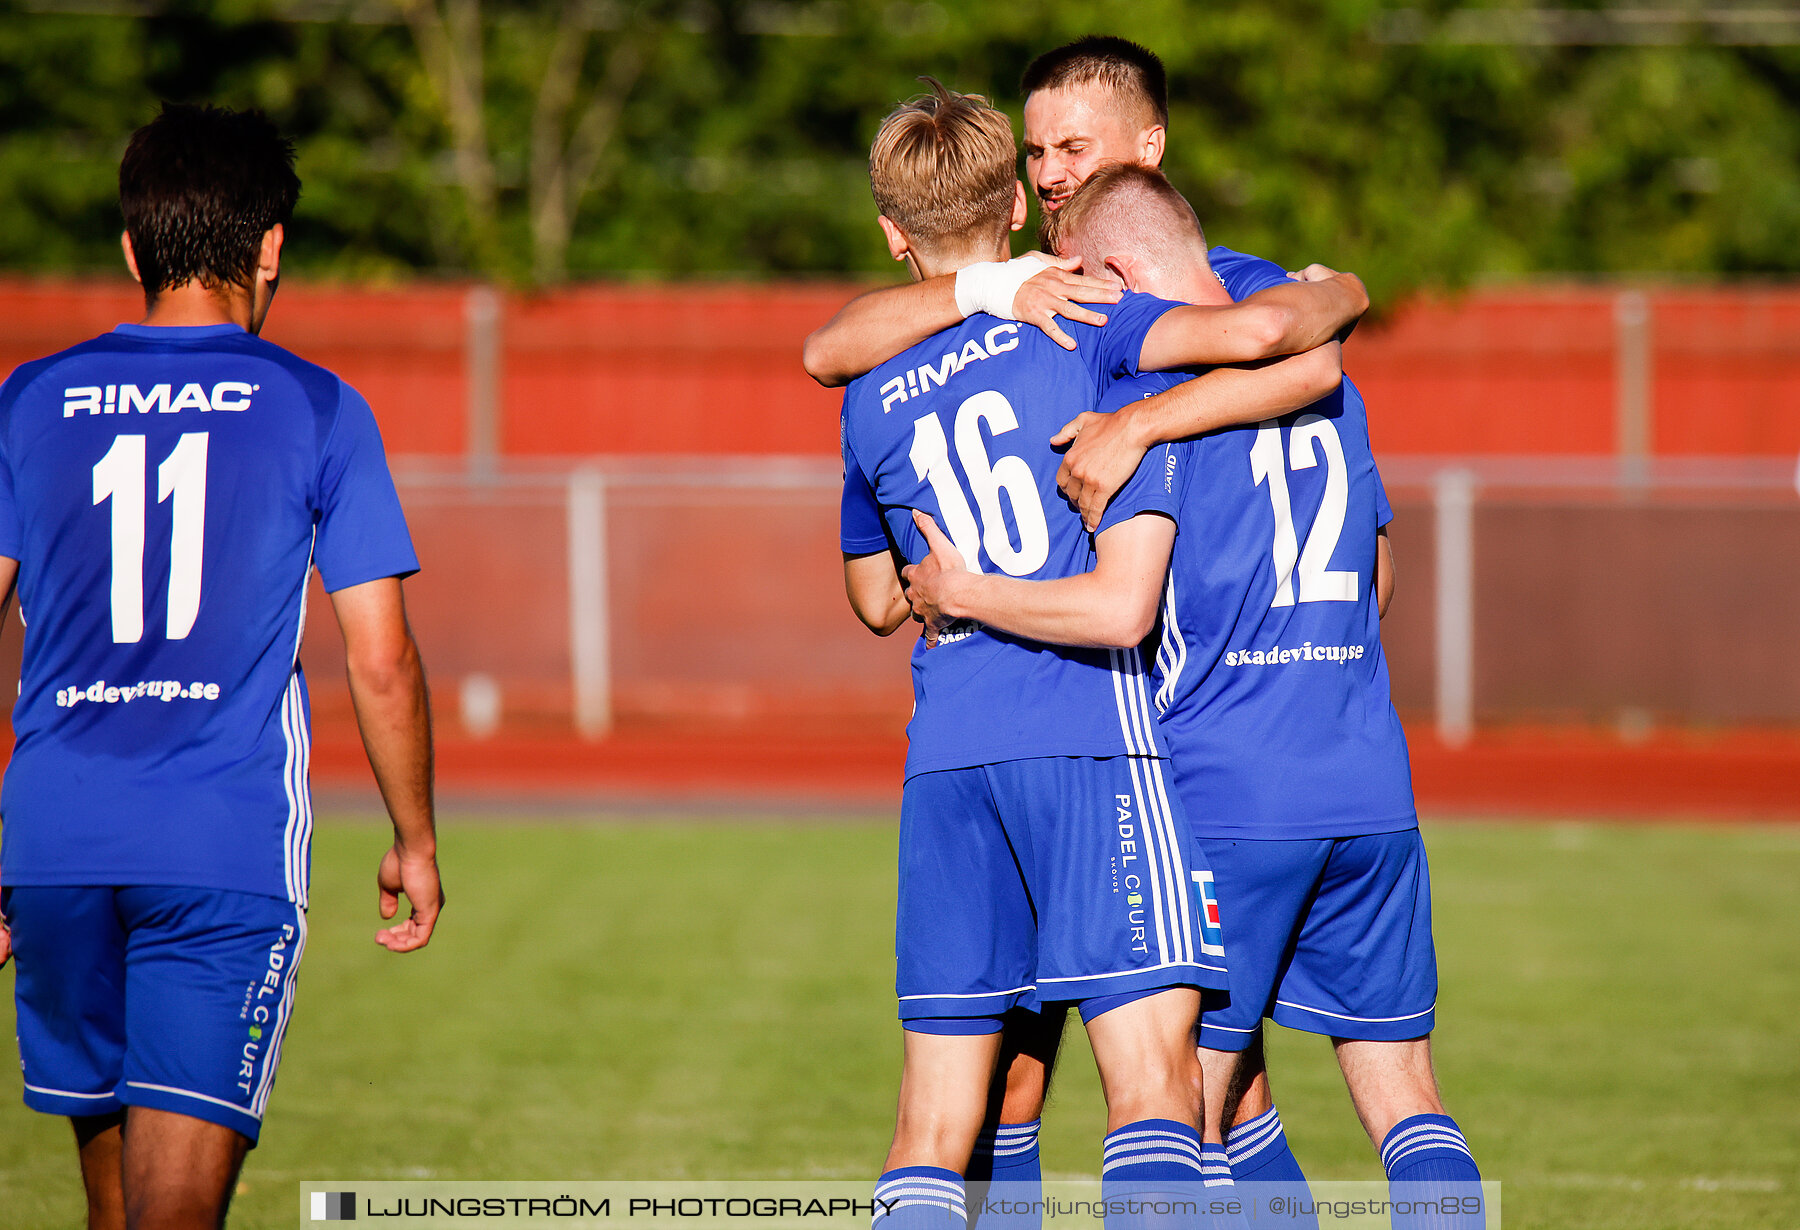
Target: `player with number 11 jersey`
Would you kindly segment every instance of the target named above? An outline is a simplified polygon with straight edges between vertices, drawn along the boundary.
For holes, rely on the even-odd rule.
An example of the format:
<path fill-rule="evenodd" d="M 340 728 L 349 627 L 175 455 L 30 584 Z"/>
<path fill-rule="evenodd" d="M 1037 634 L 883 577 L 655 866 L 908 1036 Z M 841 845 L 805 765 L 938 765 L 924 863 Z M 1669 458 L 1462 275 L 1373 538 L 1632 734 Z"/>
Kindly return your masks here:
<path fill-rule="evenodd" d="M 369 406 L 341 379 L 231 324 L 184 327 L 127 326 L 19 369 L 0 391 L 0 554 L 21 561 L 17 591 L 27 630 L 14 751 L 4 779 L 5 885 L 144 884 L 254 892 L 306 906 L 311 818 L 307 795 L 307 699 L 298 661 L 308 575 L 315 561 L 330 592 L 419 568 Z"/>
<path fill-rule="evenodd" d="M 339 378 L 258 337 L 276 294 L 282 247 L 300 189 L 291 146 L 261 114 L 178 104 L 132 134 L 119 170 L 125 261 L 144 289 L 144 319 L 17 369 L 0 388 L 0 622 L 15 592 L 25 632 L 14 749 L 0 791 L 0 966 L 16 957 L 17 1034 L 26 1105 L 71 1120 L 90 1211 L 97 1223 L 222 1225 L 244 1156 L 261 1137 L 306 954 L 310 832 L 308 702 L 298 662 L 311 569 L 318 566 L 344 638 L 348 691 L 396 836 L 376 870 L 383 918 L 394 918 L 404 893 L 412 910 L 375 938 L 392 952 L 414 952 L 429 942 L 443 899 L 435 858 L 429 714 L 422 664 L 405 616 L 402 579 L 419 569 L 370 406 Z"/>

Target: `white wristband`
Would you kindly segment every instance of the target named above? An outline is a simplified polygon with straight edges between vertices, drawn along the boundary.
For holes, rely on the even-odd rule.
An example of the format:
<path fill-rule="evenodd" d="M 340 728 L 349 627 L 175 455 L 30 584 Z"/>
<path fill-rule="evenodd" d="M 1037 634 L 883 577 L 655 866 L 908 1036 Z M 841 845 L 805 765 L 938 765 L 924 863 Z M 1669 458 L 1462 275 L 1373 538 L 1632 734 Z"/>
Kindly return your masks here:
<path fill-rule="evenodd" d="M 1011 322 L 1018 319 L 1013 310 L 1013 302 L 1020 285 L 1050 266 L 1033 255 L 1028 254 L 1005 262 L 981 262 L 963 267 L 956 275 L 955 291 L 957 306 L 965 318 L 983 312 Z"/>

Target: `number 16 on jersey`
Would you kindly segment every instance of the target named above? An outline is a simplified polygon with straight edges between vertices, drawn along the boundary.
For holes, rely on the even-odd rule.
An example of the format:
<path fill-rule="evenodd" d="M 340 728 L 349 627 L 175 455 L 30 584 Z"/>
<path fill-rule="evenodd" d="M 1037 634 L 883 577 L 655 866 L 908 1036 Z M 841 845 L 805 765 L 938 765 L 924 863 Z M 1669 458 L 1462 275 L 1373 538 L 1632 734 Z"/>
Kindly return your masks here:
<path fill-rule="evenodd" d="M 937 500 L 945 531 L 970 570 L 980 572 L 978 547 L 985 547 L 989 558 L 1010 576 L 1028 576 L 1046 563 L 1050 542 L 1043 503 L 1028 462 L 1011 454 L 991 462 L 980 430 L 983 422 L 996 437 L 1020 427 L 1014 408 L 1003 393 L 989 389 L 971 396 L 959 405 L 954 426 L 957 452 L 980 510 L 980 525 L 950 464 L 948 439 L 936 412 L 916 418 L 910 456 L 917 477 L 928 484 Z M 1011 540 L 1000 497 L 1006 493 L 1020 540 L 1016 547 Z"/>

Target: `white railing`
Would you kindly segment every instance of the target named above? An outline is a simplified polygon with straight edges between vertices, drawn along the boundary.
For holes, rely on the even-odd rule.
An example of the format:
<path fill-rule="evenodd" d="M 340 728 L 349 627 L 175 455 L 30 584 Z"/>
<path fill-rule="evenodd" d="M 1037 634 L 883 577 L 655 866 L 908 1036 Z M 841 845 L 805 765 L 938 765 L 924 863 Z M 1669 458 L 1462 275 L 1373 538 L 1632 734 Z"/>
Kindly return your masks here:
<path fill-rule="evenodd" d="M 479 734 L 522 709 L 559 713 L 585 737 L 602 737 L 624 717 L 700 712 L 785 721 L 807 711 L 828 722 L 839 704 L 864 713 L 890 699 L 904 717 L 903 646 L 870 638 L 843 604 L 835 529 L 840 467 L 832 458 L 601 458 L 536 463 L 507 460 L 475 474 L 461 463 L 399 460 L 395 474 L 426 554 L 417 618 L 434 634 L 424 645 L 436 673 L 453 679 L 465 728 Z M 1463 743 L 1495 712 L 1494 663 L 1506 661 L 1518 637 L 1550 614 L 1584 637 L 1583 613 L 1521 610 L 1520 533 L 1585 544 L 1602 522 L 1609 540 L 1659 534 L 1670 518 L 1717 528 L 1636 553 L 1681 555 L 1653 575 L 1627 574 L 1622 582 L 1649 595 L 1622 615 L 1642 632 L 1683 606 L 1672 576 L 1704 575 L 1720 552 L 1741 554 L 1744 566 L 1727 569 L 1721 612 L 1795 603 L 1790 537 L 1800 531 L 1794 469 L 1782 460 L 1686 460 L 1637 463 L 1618 458 L 1408 458 L 1390 458 L 1381 469 L 1400 512 L 1402 610 L 1386 636 L 1401 706 L 1432 711 L 1440 739 Z M 1539 683 L 1523 719 L 1561 703 L 1580 721 L 1652 709 L 1671 722 L 1734 721 L 1732 706 L 1686 699 L 1664 678 L 1683 664 L 1661 661 L 1612 684 L 1579 676 Z M 1742 645 L 1769 664 L 1753 672 L 1740 655 L 1726 666 L 1773 697 L 1746 706 L 1755 719 L 1800 723 L 1800 676 L 1782 643 Z M 1704 625 L 1690 609 L 1673 653 L 1699 655 L 1711 638 L 1776 635 L 1748 632 L 1730 614 Z M 1622 564 L 1577 545 L 1555 564 L 1573 578 L 1607 576 Z M 1430 594 L 1410 588 L 1423 560 L 1431 566 Z M 1780 612 L 1761 611 L 1756 626 L 1781 626 Z M 445 584 L 446 565 L 467 576 L 467 585 Z M 1779 680 L 1794 674 L 1791 705 Z"/>

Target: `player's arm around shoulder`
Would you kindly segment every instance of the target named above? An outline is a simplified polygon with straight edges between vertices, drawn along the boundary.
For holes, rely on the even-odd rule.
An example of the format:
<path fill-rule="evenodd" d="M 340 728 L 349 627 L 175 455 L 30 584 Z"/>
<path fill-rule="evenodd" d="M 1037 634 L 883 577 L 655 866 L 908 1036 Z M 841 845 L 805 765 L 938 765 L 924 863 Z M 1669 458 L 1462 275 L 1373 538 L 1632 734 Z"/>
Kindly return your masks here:
<path fill-rule="evenodd" d="M 1149 449 L 1225 428 L 1259 422 L 1306 407 L 1335 391 L 1342 382 L 1341 345 L 1331 342 L 1300 354 L 1254 363 L 1219 366 L 1173 388 L 1110 413 L 1086 411 L 1063 426 L 1051 443 L 1069 446 L 1057 475 L 1058 488 L 1077 508 L 1089 529 L 1098 525 L 1112 496 L 1130 479 Z"/>
<path fill-rule="evenodd" d="M 1145 334 L 1139 366 L 1145 370 L 1250 362 L 1305 352 L 1346 334 L 1370 307 L 1366 290 L 1356 274 L 1337 272 L 1312 264 L 1290 283 L 1261 290 L 1240 302 L 1227 305 L 1185 305 L 1166 312 Z"/>
<path fill-rule="evenodd" d="M 979 312 L 1038 326 L 1064 349 L 1074 349 L 1076 343 L 1058 326 L 1058 317 L 1103 326 L 1108 318 L 1080 305 L 1117 303 L 1120 290 L 1108 281 L 1080 274 L 1079 260 L 1034 253 L 1007 262 L 982 262 L 913 284 L 881 288 L 854 298 L 804 340 L 802 366 L 818 384 L 830 388 L 843 386 L 913 346 Z"/>
<path fill-rule="evenodd" d="M 427 945 L 444 902 L 436 858 L 433 788 L 433 756 L 428 693 L 421 657 L 406 617 L 401 579 L 389 577 L 341 588 L 330 595 L 344 637 L 349 687 L 365 748 L 394 827 L 395 843 L 384 855 L 377 873 L 381 917 L 394 918 L 402 893 L 411 905 L 408 918 L 377 933 L 377 942 L 395 952 L 408 952 Z"/>
<path fill-rule="evenodd" d="M 1177 526 L 1168 516 L 1145 512 L 1104 529 L 1095 539 L 1096 566 L 1092 571 L 1072 577 L 1035 581 L 969 571 L 959 553 L 928 514 L 915 513 L 914 519 L 932 549 L 927 559 L 903 571 L 912 611 L 933 635 L 958 619 L 972 619 L 1005 632 L 1047 643 L 1081 647 L 1128 648 L 1140 644 L 1154 625 Z"/>

